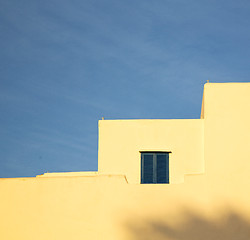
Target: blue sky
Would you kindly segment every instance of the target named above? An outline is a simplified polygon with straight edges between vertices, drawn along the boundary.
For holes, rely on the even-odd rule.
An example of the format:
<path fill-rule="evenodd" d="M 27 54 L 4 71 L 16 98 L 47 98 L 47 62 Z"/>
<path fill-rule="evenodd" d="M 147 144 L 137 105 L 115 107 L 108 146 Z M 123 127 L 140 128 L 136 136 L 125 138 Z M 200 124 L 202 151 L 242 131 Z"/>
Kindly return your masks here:
<path fill-rule="evenodd" d="M 212 82 L 249 82 L 250 69 L 249 65 L 250 47 L 250 1 L 213 0 L 209 1 L 197 0 L 186 1 L 182 0 L 142 0 L 106 0 L 46 0 L 42 1 L 22 0 L 14 0 L 6 1 L 0 0 L 0 173 L 0 177 L 19 177 L 40 175 L 45 172 L 97 170 L 98 120 L 104 116 L 106 119 L 169 118 L 199 118 L 200 113 L 203 85 L 208 78 Z"/>

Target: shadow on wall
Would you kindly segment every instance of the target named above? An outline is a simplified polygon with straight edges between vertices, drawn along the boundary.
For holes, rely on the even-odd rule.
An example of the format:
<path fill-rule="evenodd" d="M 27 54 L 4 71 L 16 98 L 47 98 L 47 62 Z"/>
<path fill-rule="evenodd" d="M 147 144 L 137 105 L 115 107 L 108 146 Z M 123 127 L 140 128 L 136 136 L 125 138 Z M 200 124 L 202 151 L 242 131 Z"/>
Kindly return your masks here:
<path fill-rule="evenodd" d="M 190 212 L 184 211 L 182 217 L 183 221 L 175 226 L 168 224 L 163 220 L 157 220 L 157 219 L 145 221 L 142 220 L 139 225 L 131 223 L 128 226 L 134 240 L 191 240 L 250 240 L 250 222 L 240 215 L 233 211 L 227 211 L 227 213 L 220 216 L 216 217 L 217 220 L 213 220 L 203 217 L 202 217 Z"/>

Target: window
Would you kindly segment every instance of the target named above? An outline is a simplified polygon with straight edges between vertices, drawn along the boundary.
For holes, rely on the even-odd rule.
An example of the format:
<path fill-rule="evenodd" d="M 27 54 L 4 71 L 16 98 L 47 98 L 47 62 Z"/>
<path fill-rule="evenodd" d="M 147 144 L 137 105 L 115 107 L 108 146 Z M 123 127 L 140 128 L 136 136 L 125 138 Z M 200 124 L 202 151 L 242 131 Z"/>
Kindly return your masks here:
<path fill-rule="evenodd" d="M 169 153 L 171 152 L 141 152 L 141 183 L 144 184 L 158 184 L 169 183 Z"/>

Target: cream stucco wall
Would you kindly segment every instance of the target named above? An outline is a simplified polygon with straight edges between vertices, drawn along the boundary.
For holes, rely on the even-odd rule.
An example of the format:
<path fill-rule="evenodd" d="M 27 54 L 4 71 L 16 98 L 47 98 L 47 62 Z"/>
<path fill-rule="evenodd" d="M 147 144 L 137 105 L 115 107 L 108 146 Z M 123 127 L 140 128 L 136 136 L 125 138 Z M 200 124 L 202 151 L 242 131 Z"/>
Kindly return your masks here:
<path fill-rule="evenodd" d="M 50 173 L 34 178 L 0 179 L 0 239 L 9 240 L 19 239 L 24 240 L 42 239 L 57 240 L 76 239 L 143 240 L 156 239 L 187 240 L 210 239 L 245 240 L 250 239 L 250 180 L 249 176 L 250 168 L 250 83 L 237 83 L 217 84 L 209 83 L 205 85 L 203 103 L 204 119 L 188 120 L 124 120 L 112 121 L 104 120 L 99 122 L 99 172 L 91 173 Z M 163 150 L 172 151 L 170 162 L 170 184 L 139 184 L 140 178 L 140 154 L 141 150 Z"/>
<path fill-rule="evenodd" d="M 204 173 L 204 158 L 203 119 L 194 119 L 184 120 L 180 120 L 103 120 L 99 121 L 99 144 L 98 169 L 100 174 L 122 174 L 126 176 L 129 183 L 138 184 L 140 183 L 141 168 L 141 160 L 140 151 L 162 151 L 171 152 L 170 157 L 170 184 L 183 183 L 185 174 L 199 174 Z"/>
<path fill-rule="evenodd" d="M 250 196 L 246 187 L 250 185 L 249 170 L 250 172 L 250 83 L 231 83 L 223 84 L 209 83 L 205 85 L 205 106 L 204 111 L 205 115 L 204 124 L 205 143 L 204 148 L 205 152 L 206 172 L 209 178 L 209 184 L 217 186 L 216 190 L 221 191 L 225 194 L 231 195 L 235 198 L 243 196 Z"/>

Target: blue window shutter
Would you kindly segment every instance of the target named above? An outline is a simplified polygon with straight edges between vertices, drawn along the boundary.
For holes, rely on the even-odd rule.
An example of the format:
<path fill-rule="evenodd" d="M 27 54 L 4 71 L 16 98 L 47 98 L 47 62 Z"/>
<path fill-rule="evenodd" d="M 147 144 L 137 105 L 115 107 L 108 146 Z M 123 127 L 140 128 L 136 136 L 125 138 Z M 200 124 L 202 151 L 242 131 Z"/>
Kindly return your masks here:
<path fill-rule="evenodd" d="M 148 184 L 164 184 L 169 183 L 169 152 L 141 152 L 141 183 Z"/>
<path fill-rule="evenodd" d="M 169 183 L 169 154 L 157 154 L 157 183 Z"/>
<path fill-rule="evenodd" d="M 153 155 L 152 155 L 144 154 L 146 155 L 142 155 L 142 162 L 143 160 L 142 167 L 143 165 L 142 170 L 143 171 L 142 176 L 143 176 L 142 183 L 153 183 Z"/>

